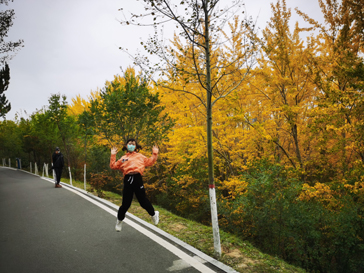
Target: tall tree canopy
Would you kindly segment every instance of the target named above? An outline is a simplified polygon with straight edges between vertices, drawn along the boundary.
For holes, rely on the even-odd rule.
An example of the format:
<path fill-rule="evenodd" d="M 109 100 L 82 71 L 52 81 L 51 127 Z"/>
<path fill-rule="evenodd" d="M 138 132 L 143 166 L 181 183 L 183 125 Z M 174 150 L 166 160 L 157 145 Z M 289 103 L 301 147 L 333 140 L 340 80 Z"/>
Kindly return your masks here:
<path fill-rule="evenodd" d="M 166 133 L 171 127 L 173 123 L 166 113 L 163 113 L 164 108 L 160 104 L 159 94 L 151 92 L 146 81 L 144 81 L 142 77 L 136 76 L 134 71 L 130 69 L 122 76 L 115 76 L 114 80 L 106 84 L 99 97 L 91 101 L 89 110 L 91 119 L 94 125 L 96 131 L 102 138 L 114 146 L 121 145 L 129 138 L 136 138 L 146 146 L 150 146 L 157 142 L 161 142 L 166 135 Z M 84 126 L 86 126 L 86 120 L 83 118 Z"/>

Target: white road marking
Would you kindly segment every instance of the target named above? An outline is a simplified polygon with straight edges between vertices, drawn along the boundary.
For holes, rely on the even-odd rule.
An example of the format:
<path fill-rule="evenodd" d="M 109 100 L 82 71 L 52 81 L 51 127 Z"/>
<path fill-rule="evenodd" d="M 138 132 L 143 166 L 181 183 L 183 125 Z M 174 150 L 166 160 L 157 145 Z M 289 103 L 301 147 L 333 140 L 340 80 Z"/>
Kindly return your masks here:
<path fill-rule="evenodd" d="M 183 260 L 187 263 L 201 272 L 206 273 L 216 273 L 212 270 L 193 257 L 190 256 L 173 245 L 159 237 L 153 233 L 134 222 L 125 218 L 123 221 L 124 222 L 151 239 L 165 248 Z M 68 187 L 63 187 L 63 189 L 66 189 L 76 194 L 106 211 L 113 215 L 113 216 L 117 217 L 117 212 L 108 207 L 81 193 L 75 190 Z M 43 179 L 49 182 L 49 180 Z M 53 181 L 50 183 L 54 183 Z"/>

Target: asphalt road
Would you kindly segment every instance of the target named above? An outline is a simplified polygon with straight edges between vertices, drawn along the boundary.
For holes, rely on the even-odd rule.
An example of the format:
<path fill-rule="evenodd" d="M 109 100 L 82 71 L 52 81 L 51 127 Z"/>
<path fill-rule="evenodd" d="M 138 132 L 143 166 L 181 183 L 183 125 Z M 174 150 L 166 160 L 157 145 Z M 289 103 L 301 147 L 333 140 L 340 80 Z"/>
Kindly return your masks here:
<path fill-rule="evenodd" d="M 125 223 L 121 232 L 115 232 L 116 211 L 114 216 L 101 208 L 79 196 L 75 193 L 64 188 L 56 189 L 53 184 L 29 173 L 7 168 L 0 168 L 0 273 L 37 272 L 58 272 L 62 273 L 81 272 L 108 272 L 124 272 L 128 273 L 141 272 L 155 273 L 170 272 L 190 273 L 199 272 L 223 272 L 219 270 L 211 270 L 201 263 L 196 267 L 170 251 L 133 227 Z"/>

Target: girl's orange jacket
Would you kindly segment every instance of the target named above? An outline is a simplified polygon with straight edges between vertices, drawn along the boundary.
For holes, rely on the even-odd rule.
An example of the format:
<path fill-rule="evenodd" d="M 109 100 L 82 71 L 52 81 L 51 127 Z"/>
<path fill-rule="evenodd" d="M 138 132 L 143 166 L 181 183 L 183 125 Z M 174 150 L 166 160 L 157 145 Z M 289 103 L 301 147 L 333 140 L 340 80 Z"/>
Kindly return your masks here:
<path fill-rule="evenodd" d="M 124 175 L 129 174 L 127 173 L 139 172 L 142 176 L 145 168 L 145 167 L 152 166 L 156 161 L 158 157 L 158 152 L 157 152 L 153 150 L 153 155 L 149 158 L 137 152 L 129 152 L 125 155 L 121 157 L 117 162 L 116 159 L 116 155 L 111 155 L 110 162 L 110 168 L 114 170 L 118 170 L 122 171 Z"/>

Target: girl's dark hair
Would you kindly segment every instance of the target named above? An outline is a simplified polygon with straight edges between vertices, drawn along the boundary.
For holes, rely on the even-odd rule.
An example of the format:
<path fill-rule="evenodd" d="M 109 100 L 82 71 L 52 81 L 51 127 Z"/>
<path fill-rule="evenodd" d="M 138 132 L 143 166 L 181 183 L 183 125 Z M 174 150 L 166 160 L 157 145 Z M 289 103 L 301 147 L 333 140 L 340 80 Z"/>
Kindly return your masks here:
<path fill-rule="evenodd" d="M 137 140 L 133 138 L 131 138 L 127 140 L 123 146 L 122 151 L 127 151 L 127 144 L 131 141 L 135 141 L 136 146 L 135 151 L 138 152 L 142 149 L 142 146 L 138 144 Z"/>

